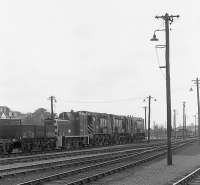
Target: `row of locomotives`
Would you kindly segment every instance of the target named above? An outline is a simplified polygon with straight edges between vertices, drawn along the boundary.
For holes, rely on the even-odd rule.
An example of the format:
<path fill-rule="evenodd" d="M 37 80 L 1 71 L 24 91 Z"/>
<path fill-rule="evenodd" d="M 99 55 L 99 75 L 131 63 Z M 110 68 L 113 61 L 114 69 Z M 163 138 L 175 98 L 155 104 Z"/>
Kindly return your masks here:
<path fill-rule="evenodd" d="M 14 151 L 28 152 L 37 151 L 50 150 L 55 149 L 56 145 L 56 139 L 52 134 L 52 137 L 47 137 L 46 133 L 46 129 L 44 125 L 40 125 L 24 124 L 23 120 L 19 119 L 1 119 L 0 122 L 0 153 L 11 153 Z M 50 131 L 54 132 L 53 127 Z"/>
<path fill-rule="evenodd" d="M 109 145 L 120 144 L 131 143 L 139 140 L 143 140 L 145 138 L 144 133 L 144 123 L 142 118 L 138 118 L 130 116 L 121 116 L 103 113 L 96 113 L 92 112 L 82 111 L 75 112 L 71 111 L 72 112 L 64 112 L 59 115 L 59 119 L 64 119 L 62 120 L 68 121 L 68 133 L 64 135 L 60 136 L 58 133 L 59 141 L 63 141 L 59 145 L 65 148 L 73 148 L 89 146 L 105 146 Z"/>

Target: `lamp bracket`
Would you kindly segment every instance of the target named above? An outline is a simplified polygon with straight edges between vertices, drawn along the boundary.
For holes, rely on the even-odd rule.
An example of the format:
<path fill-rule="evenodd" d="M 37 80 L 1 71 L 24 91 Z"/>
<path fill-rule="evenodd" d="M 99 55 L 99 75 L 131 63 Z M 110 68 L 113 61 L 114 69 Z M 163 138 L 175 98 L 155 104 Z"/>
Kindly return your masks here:
<path fill-rule="evenodd" d="M 155 48 L 165 48 L 167 46 L 165 45 L 156 45 Z"/>

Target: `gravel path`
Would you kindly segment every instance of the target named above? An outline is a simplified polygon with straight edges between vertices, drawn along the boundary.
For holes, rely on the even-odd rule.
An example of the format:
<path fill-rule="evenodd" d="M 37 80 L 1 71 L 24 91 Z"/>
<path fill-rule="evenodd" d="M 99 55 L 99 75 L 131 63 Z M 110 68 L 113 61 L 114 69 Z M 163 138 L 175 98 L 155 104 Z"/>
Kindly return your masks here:
<path fill-rule="evenodd" d="M 161 159 L 136 168 L 129 169 L 123 172 L 114 174 L 115 175 L 108 176 L 96 182 L 93 182 L 92 185 L 169 185 L 176 180 L 180 179 L 181 178 L 185 175 L 190 172 L 194 169 L 200 166 L 200 143 L 196 142 L 177 152 L 173 156 L 173 165 L 171 166 L 167 166 L 166 161 L 166 159 Z"/>

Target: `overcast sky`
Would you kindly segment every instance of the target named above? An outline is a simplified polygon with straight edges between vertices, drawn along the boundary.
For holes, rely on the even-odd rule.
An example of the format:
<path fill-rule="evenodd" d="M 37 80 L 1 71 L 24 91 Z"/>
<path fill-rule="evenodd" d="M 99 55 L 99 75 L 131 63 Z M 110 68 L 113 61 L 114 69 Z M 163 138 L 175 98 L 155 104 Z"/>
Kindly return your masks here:
<path fill-rule="evenodd" d="M 0 7 L 0 104 L 22 112 L 32 112 L 39 107 L 50 109 L 50 101 L 46 99 L 53 94 L 57 100 L 55 107 L 57 113 L 72 110 L 82 110 L 139 116 L 144 116 L 143 99 L 150 94 L 158 100 L 152 103 L 152 120 L 159 124 L 165 124 L 166 116 L 165 71 L 161 72 L 158 65 L 165 65 L 164 49 L 158 49 L 156 56 L 155 43 L 149 42 L 154 30 L 164 28 L 163 21 L 154 19 L 155 15 L 163 15 L 167 12 L 171 14 L 180 14 L 180 18 L 175 20 L 171 26 L 170 39 L 170 52 L 172 99 L 172 109 L 177 109 L 178 115 L 178 126 L 182 121 L 182 101 L 186 101 L 186 110 L 189 123 L 194 120 L 193 115 L 197 112 L 196 99 L 196 91 L 189 92 L 192 82 L 200 73 L 199 45 L 200 41 L 200 20 L 199 1 L 195 0 L 190 1 L 182 0 L 178 1 L 170 0 L 166 1 L 160 0 L 140 0 L 136 1 L 132 0 L 60 0 L 8 1 L 0 0 Z M 160 40 L 157 44 L 164 44 L 165 39 L 163 31 L 157 34 Z"/>

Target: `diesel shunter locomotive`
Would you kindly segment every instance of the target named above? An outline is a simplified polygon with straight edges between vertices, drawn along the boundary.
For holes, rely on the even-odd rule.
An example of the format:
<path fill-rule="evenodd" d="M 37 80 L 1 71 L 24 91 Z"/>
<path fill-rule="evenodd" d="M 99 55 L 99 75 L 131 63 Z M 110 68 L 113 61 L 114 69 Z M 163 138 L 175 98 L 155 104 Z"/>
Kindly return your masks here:
<path fill-rule="evenodd" d="M 99 113 L 84 111 L 80 111 L 76 112 L 72 111 L 70 112 L 64 112 L 59 115 L 59 120 L 64 120 L 68 122 L 68 128 L 66 128 L 66 132 L 64 134 L 58 133 L 59 141 L 59 146 L 65 148 L 75 148 L 83 146 L 103 146 L 117 144 L 122 144 L 134 142 L 140 140 L 145 140 L 144 127 L 144 120 L 141 118 L 129 116 L 122 116 L 110 114 L 103 113 Z"/>

